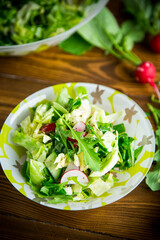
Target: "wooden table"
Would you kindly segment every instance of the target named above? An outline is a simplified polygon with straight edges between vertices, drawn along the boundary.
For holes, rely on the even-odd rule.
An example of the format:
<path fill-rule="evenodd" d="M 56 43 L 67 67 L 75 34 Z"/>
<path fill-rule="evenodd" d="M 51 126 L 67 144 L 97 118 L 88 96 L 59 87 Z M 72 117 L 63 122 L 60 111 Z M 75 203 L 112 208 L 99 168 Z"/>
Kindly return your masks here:
<path fill-rule="evenodd" d="M 98 240 L 109 239 L 159 239 L 160 233 L 160 192 L 152 192 L 145 183 L 145 180 L 133 191 L 125 197 L 114 203 L 97 209 L 81 211 L 65 211 L 53 209 L 43 206 L 28 199 L 16 190 L 9 182 L 1 169 L 0 172 L 0 184 L 1 196 L 0 200 L 1 218 L 1 224 L 0 239 L 11 239 L 15 240 L 24 239 L 28 239 L 46 240 L 53 239 L 58 240 L 62 239 L 69 240 L 94 239 Z M 139 104 L 144 111 L 148 111 L 146 103 L 150 101 L 153 90 L 149 85 L 142 85 L 136 82 L 133 76 L 133 68 L 124 62 L 120 61 L 111 55 L 105 57 L 101 50 L 95 48 L 81 57 L 70 55 L 61 51 L 57 46 L 46 51 L 22 57 L 0 57 L 0 127 L 2 126 L 6 118 L 12 109 L 21 101 L 29 95 L 36 91 L 54 84 L 77 81 L 97 83 L 114 88 L 126 94 Z M 136 45 L 134 51 L 144 60 L 149 60 L 153 62 L 157 69 L 157 73 L 156 80 L 160 79 L 160 55 L 154 55 L 144 43 Z M 120 21 L 123 17 L 119 10 L 121 7 L 121 2 L 110 1 L 109 7 Z M 153 119 L 151 119 L 152 124 L 154 125 Z"/>

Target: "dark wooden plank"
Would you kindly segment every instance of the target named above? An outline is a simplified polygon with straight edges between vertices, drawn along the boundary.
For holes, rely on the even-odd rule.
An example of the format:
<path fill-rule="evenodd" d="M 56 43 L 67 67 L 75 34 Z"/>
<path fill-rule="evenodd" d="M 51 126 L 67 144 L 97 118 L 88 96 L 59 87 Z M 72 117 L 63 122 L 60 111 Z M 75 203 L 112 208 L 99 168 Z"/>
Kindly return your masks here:
<path fill-rule="evenodd" d="M 56 47 L 40 53 L 33 54 L 28 56 L 16 58 L 0 58 L 0 72 L 3 76 L 7 75 L 9 77 L 25 78 L 38 81 L 39 83 L 46 82 L 49 84 L 53 84 L 62 82 L 66 82 L 81 81 L 98 83 L 121 90 L 123 92 L 131 96 L 137 95 L 141 95 L 143 88 L 143 96 L 150 96 L 153 92 L 152 88 L 148 85 L 142 85 L 136 82 L 133 76 L 133 72 L 134 68 L 124 62 L 118 60 L 114 57 L 110 55 L 108 56 L 104 56 L 103 52 L 95 48 L 90 52 L 81 57 L 75 56 L 65 53 Z M 159 55 L 155 58 L 155 54 L 150 54 L 149 60 L 154 63 L 158 71 L 160 59 Z M 142 51 L 142 56 L 148 61 L 148 57 L 144 57 L 146 51 Z M 160 73 L 157 71 L 157 81 L 160 77 Z M 137 46 L 138 52 L 140 51 L 139 46 Z"/>
<path fill-rule="evenodd" d="M 76 229 L 75 230 L 72 226 L 70 227 L 61 226 L 57 224 L 53 224 L 46 222 L 42 222 L 28 219 L 18 218 L 14 216 L 6 215 L 0 215 L 1 221 L 1 226 L 0 239 L 4 239 L 29 240 L 33 240 L 31 239 L 38 240 L 44 239 L 47 240 L 57 240 L 55 239 L 64 240 L 80 240 L 84 239 L 89 240 L 123 240 L 125 238 L 119 238 L 109 235 L 87 231 Z"/>
<path fill-rule="evenodd" d="M 6 213 L 19 217 L 26 219 L 35 220 L 43 222 L 48 222 L 52 224 L 56 224 L 65 226 L 88 231 L 107 234 L 112 236 L 133 239 L 154 239 L 159 239 L 160 220 L 159 216 L 160 202 L 160 192 L 152 192 L 146 185 L 144 181 L 133 191 L 125 197 L 116 202 L 100 208 L 96 209 L 81 211 L 68 211 L 53 209 L 40 205 L 37 203 L 33 202 L 22 195 L 11 185 L 5 177 L 1 170 L 0 180 L 1 198 L 0 200 L 1 212 L 5 214 Z"/>

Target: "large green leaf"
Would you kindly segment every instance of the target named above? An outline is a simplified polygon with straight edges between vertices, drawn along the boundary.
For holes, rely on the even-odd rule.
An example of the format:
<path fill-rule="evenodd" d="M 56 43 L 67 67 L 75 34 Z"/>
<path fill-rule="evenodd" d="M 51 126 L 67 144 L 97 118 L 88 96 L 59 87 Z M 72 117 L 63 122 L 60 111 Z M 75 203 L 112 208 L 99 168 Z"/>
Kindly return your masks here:
<path fill-rule="evenodd" d="M 85 140 L 82 139 L 82 134 L 84 133 L 80 133 L 75 131 L 70 127 L 71 133 L 72 131 L 73 138 L 77 140 L 78 142 L 79 149 L 79 153 L 82 152 L 83 152 L 85 164 L 86 166 L 90 166 L 89 167 L 92 171 L 96 171 L 100 170 L 101 164 L 100 158 L 98 157 L 98 153 L 94 152 L 93 149 L 92 150 L 85 141 Z"/>
<path fill-rule="evenodd" d="M 93 46 L 82 38 L 79 34 L 76 33 L 74 34 L 70 37 L 59 44 L 59 47 L 66 52 L 71 53 L 77 55 L 81 55 L 85 53 L 86 51 L 90 50 Z"/>
<path fill-rule="evenodd" d="M 102 49 L 108 49 L 108 50 L 112 48 L 112 44 L 102 28 L 99 23 L 97 17 L 96 17 L 89 22 L 83 26 L 78 30 L 78 33 L 87 41 L 91 44 Z"/>
<path fill-rule="evenodd" d="M 152 191 L 156 191 L 160 190 L 160 162 L 157 162 L 157 163 L 153 170 L 147 174 L 146 178 L 146 182 L 149 187 L 150 187 Z"/>

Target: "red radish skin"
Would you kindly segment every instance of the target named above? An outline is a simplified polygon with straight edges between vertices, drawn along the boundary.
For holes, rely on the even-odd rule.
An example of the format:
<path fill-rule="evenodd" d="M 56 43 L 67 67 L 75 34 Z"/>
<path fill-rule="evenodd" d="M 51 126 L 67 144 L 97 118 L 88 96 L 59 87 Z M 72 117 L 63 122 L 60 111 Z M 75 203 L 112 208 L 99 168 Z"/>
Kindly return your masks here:
<path fill-rule="evenodd" d="M 160 33 L 158 34 L 151 39 L 150 45 L 152 49 L 155 53 L 160 53 Z"/>
<path fill-rule="evenodd" d="M 87 134 L 86 130 L 82 136 L 85 137 Z"/>
<path fill-rule="evenodd" d="M 64 173 L 61 178 L 60 183 L 63 183 L 68 181 L 68 177 L 77 177 L 77 180 L 80 181 L 78 182 L 82 184 L 86 184 L 90 181 L 89 180 L 86 174 L 85 175 L 82 171 L 74 169 L 72 170 L 70 170 Z M 76 183 L 72 180 L 71 180 L 67 183 L 70 184 L 74 184 Z"/>
<path fill-rule="evenodd" d="M 137 68 L 135 72 L 135 77 L 137 81 L 143 84 L 149 83 L 155 90 L 159 100 L 160 100 L 160 94 L 158 89 L 154 82 L 156 71 L 155 67 L 154 66 L 151 62 L 147 61 L 149 62 L 144 62 L 140 64 Z"/>
<path fill-rule="evenodd" d="M 40 132 L 51 133 L 49 132 L 54 132 L 56 128 L 56 124 L 54 123 L 50 123 L 48 124 L 47 124 L 43 126 L 42 126 L 40 130 L 42 131 Z"/>
<path fill-rule="evenodd" d="M 82 136 L 85 137 L 87 134 L 86 130 L 85 132 L 86 128 L 86 124 L 83 122 L 81 121 L 76 124 L 75 125 L 73 128 L 76 132 L 84 132 Z M 74 147 L 76 148 L 80 148 L 78 146 L 78 141 L 75 139 L 68 137 L 67 136 L 67 140 L 74 143 Z"/>

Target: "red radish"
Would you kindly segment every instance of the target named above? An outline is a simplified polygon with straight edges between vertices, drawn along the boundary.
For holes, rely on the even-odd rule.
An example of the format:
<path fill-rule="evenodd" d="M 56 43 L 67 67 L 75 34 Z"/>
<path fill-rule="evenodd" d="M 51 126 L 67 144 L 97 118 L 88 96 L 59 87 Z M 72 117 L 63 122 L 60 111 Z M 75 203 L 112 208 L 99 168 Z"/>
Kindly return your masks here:
<path fill-rule="evenodd" d="M 54 132 L 56 128 L 56 124 L 54 123 L 50 123 L 48 124 L 47 124 L 43 126 L 42 126 L 40 130 L 43 132 L 47 133 Z"/>
<path fill-rule="evenodd" d="M 85 137 L 87 134 L 87 132 L 83 132 L 85 133 L 81 136 Z"/>
<path fill-rule="evenodd" d="M 137 68 L 135 72 L 135 77 L 137 81 L 143 84 L 148 83 L 154 88 L 159 99 L 160 101 L 160 94 L 158 89 L 154 82 L 155 75 L 156 71 L 154 66 L 151 62 L 147 61 L 149 62 L 144 62 L 140 64 Z"/>
<path fill-rule="evenodd" d="M 60 183 L 63 183 L 68 181 L 68 177 L 77 177 L 77 179 L 80 184 L 84 184 L 84 185 L 88 183 L 89 181 L 87 175 L 82 172 L 82 171 L 74 169 L 75 170 L 70 170 L 64 173 L 61 178 Z M 76 183 L 72 180 L 71 180 L 67 183 L 70 184 L 74 184 Z"/>
<path fill-rule="evenodd" d="M 150 45 L 152 49 L 155 53 L 160 53 L 160 33 L 158 34 L 152 38 L 151 43 L 150 41 Z"/>
<path fill-rule="evenodd" d="M 86 124 L 84 122 L 80 121 L 78 123 L 77 122 L 73 128 L 76 132 L 84 132 L 86 129 Z"/>

